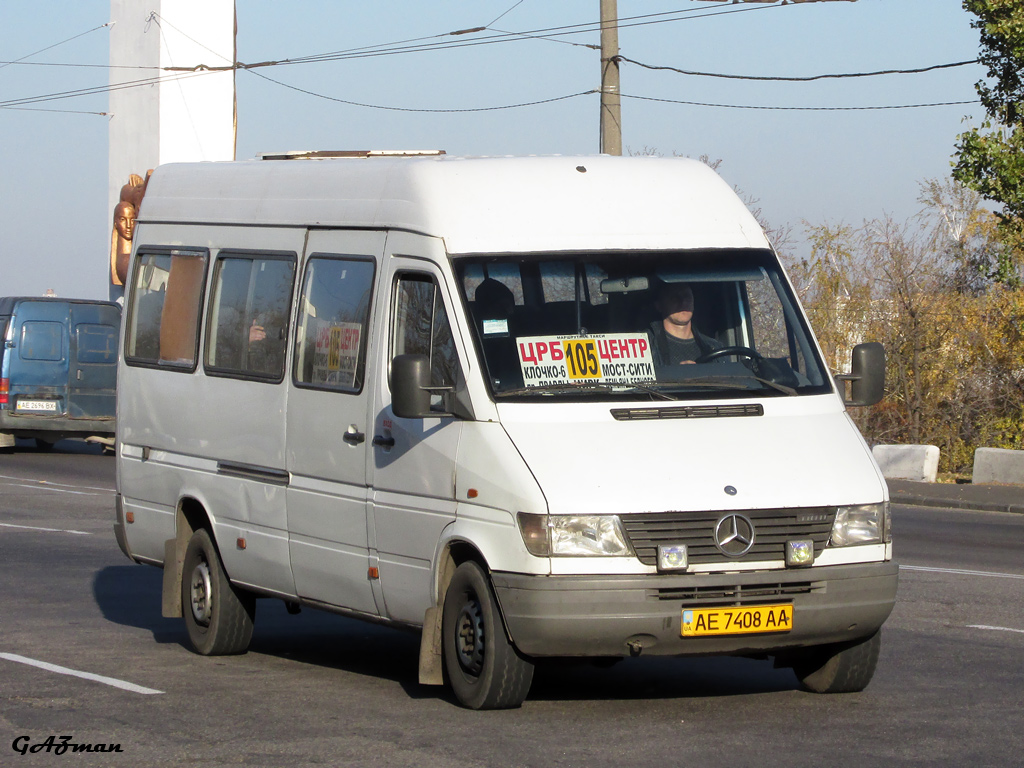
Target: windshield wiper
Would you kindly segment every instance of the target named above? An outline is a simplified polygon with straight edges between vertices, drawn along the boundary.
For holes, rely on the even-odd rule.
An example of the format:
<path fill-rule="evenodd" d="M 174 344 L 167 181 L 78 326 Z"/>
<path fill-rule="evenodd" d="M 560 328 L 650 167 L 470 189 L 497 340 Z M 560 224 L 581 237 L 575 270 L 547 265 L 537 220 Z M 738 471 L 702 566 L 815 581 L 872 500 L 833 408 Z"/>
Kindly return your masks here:
<path fill-rule="evenodd" d="M 795 396 L 798 394 L 796 389 L 770 380 L 755 376 L 753 376 L 754 379 L 759 382 L 785 394 L 788 396 Z"/>
<path fill-rule="evenodd" d="M 681 380 L 672 384 L 681 385 L 716 386 L 733 389 L 751 389 L 741 383 L 727 380 L 737 378 L 752 379 L 789 396 L 797 396 L 797 391 L 790 387 L 748 373 L 741 377 L 729 376 L 706 376 L 698 378 Z"/>
<path fill-rule="evenodd" d="M 620 394 L 632 390 L 644 392 L 656 397 L 670 401 L 679 399 L 673 396 L 647 385 L 634 383 L 626 384 L 617 384 L 591 382 L 576 384 L 549 384 L 532 387 L 524 387 L 496 392 L 496 396 L 508 396 L 538 394 L 610 393 Z"/>
<path fill-rule="evenodd" d="M 789 396 L 797 396 L 797 391 L 791 387 L 749 374 L 742 377 L 724 376 L 708 376 L 671 382 L 662 382 L 655 386 L 636 383 L 626 384 L 614 384 L 593 382 L 576 384 L 559 383 L 517 388 L 496 392 L 497 397 L 538 394 L 609 393 L 620 394 L 631 390 L 643 392 L 665 400 L 673 401 L 680 399 L 661 389 L 662 386 L 676 388 L 689 386 L 712 387 L 752 391 L 750 387 L 738 381 L 730 380 L 735 378 L 751 379 L 785 394 Z"/>

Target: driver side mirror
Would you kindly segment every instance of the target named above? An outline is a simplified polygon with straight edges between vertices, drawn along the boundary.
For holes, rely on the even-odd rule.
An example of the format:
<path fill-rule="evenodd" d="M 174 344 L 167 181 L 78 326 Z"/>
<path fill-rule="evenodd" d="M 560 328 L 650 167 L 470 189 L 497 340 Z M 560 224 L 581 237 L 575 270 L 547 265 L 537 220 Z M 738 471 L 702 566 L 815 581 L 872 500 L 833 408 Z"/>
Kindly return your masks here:
<path fill-rule="evenodd" d="M 430 407 L 431 394 L 430 389 L 430 366 L 428 356 L 404 354 L 393 357 L 391 371 L 392 409 L 395 415 L 404 418 L 420 418 L 432 415 Z"/>
<path fill-rule="evenodd" d="M 456 371 L 456 381 L 454 386 L 431 386 L 432 373 L 429 358 L 425 355 L 404 354 L 393 357 L 391 366 L 392 413 L 401 418 L 452 417 L 471 421 L 476 419 L 466 390 L 465 381 L 461 368 Z"/>
<path fill-rule="evenodd" d="M 855 346 L 852 353 L 851 373 L 835 377 L 846 406 L 871 406 L 882 400 L 884 396 L 885 374 L 885 351 L 882 343 L 870 342 Z M 846 381 L 850 381 L 849 398 L 846 394 Z"/>

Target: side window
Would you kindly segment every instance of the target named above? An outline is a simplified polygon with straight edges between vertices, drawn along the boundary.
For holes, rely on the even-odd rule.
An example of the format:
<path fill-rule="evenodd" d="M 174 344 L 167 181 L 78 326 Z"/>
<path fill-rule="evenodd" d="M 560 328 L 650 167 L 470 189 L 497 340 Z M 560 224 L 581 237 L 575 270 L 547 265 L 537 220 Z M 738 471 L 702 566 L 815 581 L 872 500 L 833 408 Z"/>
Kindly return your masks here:
<path fill-rule="evenodd" d="M 117 329 L 111 325 L 79 323 L 75 327 L 75 332 L 77 351 L 77 360 L 81 363 L 112 364 L 116 362 L 117 348 Z"/>
<path fill-rule="evenodd" d="M 393 316 L 393 331 L 391 349 L 391 357 L 402 354 L 416 354 L 425 355 L 429 358 L 431 367 L 431 386 L 455 386 L 458 369 L 458 358 L 450 325 L 439 289 L 429 276 L 406 274 L 397 279 Z M 438 396 L 436 406 L 441 407 Z"/>
<path fill-rule="evenodd" d="M 375 265 L 372 261 L 315 255 L 308 260 L 299 301 L 295 346 L 295 381 L 301 385 L 348 392 L 360 392 L 364 383 L 369 316 Z"/>
<path fill-rule="evenodd" d="M 64 327 L 60 322 L 44 321 L 25 321 L 22 326 L 22 337 L 20 341 L 20 355 L 21 359 L 57 362 L 64 359 Z"/>
<path fill-rule="evenodd" d="M 128 362 L 166 366 L 194 370 L 197 356 L 199 318 L 202 302 L 207 261 L 205 251 L 175 251 L 165 253 L 141 253 L 137 254 L 130 295 L 125 353 Z"/>
<path fill-rule="evenodd" d="M 294 255 L 220 255 L 215 263 L 205 357 L 205 365 L 210 372 L 252 377 L 278 381 L 283 379 L 290 307 L 295 266 Z"/>
<path fill-rule="evenodd" d="M 746 282 L 746 290 L 748 295 L 754 346 L 763 357 L 784 359 L 793 369 L 801 372 L 805 370 L 802 353 L 792 341 L 785 315 L 779 296 L 772 284 L 767 280 Z"/>

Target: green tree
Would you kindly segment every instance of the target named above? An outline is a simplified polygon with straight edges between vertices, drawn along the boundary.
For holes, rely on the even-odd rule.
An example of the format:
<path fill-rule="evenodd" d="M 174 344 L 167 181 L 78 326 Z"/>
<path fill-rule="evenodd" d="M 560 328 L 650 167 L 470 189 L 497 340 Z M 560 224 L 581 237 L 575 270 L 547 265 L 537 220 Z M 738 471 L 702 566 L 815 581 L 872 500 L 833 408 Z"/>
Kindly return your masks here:
<path fill-rule="evenodd" d="M 986 65 L 989 81 L 978 81 L 976 88 L 988 116 L 981 126 L 961 134 L 956 144 L 957 155 L 952 175 L 956 180 L 1004 207 L 999 214 L 1002 246 L 990 278 L 1005 284 L 1020 285 L 1019 256 L 1024 252 L 1024 72 L 1024 4 L 1018 0 L 964 0 L 963 7 L 977 17 L 971 25 L 980 31 L 980 62 Z"/>
<path fill-rule="evenodd" d="M 1004 251 L 998 237 L 998 218 L 984 206 L 979 193 L 951 180 L 927 179 L 919 185 L 921 191 L 918 201 L 925 206 L 919 216 L 926 230 L 930 232 L 928 246 L 944 264 L 947 274 L 945 287 L 962 294 L 978 295 L 988 290 L 994 282 L 1009 282 L 998 278 L 1001 256 Z"/>

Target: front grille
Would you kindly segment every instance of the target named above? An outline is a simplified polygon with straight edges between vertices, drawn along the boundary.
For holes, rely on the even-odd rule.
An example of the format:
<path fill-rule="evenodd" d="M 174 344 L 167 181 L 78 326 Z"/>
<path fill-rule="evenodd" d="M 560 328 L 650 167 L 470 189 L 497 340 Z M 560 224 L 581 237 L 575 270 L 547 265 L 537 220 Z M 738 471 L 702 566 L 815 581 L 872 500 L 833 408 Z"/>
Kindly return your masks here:
<path fill-rule="evenodd" d="M 738 511 L 750 520 L 754 528 L 754 543 L 750 551 L 740 557 L 728 557 L 719 550 L 714 541 L 715 528 L 719 520 L 730 512 L 678 511 L 651 513 L 623 514 L 621 519 L 629 539 L 638 558 L 646 565 L 656 565 L 658 544 L 686 544 L 689 564 L 772 561 L 785 559 L 785 541 L 795 539 L 813 539 L 815 557 L 823 550 L 829 540 L 836 513 L 835 507 L 753 510 Z"/>
<path fill-rule="evenodd" d="M 733 585 L 703 586 L 676 588 L 661 588 L 650 591 L 649 597 L 658 600 L 680 601 L 685 605 L 689 604 L 706 606 L 725 605 L 736 606 L 769 603 L 780 599 L 788 601 L 798 595 L 804 595 L 825 590 L 827 582 L 792 582 L 749 585 Z"/>

